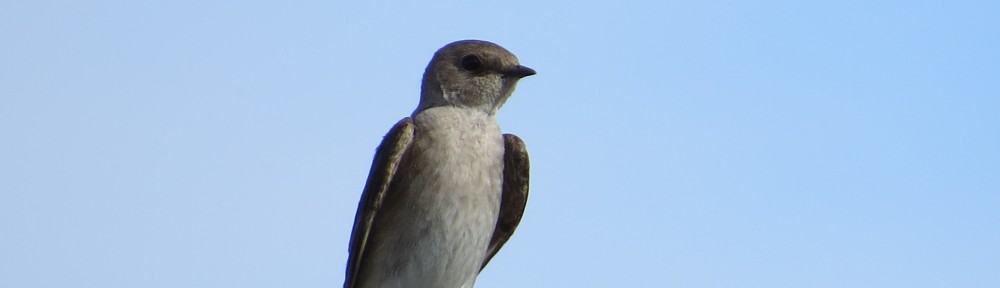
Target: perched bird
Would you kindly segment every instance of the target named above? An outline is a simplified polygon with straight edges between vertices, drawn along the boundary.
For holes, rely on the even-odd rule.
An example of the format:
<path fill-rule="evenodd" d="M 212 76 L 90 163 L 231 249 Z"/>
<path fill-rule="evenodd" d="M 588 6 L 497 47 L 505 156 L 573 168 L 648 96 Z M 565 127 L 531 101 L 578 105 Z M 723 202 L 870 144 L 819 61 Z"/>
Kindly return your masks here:
<path fill-rule="evenodd" d="M 534 70 L 521 65 L 514 55 L 499 45 L 487 41 L 465 40 L 448 44 L 437 51 L 424 72 L 419 105 L 410 117 L 406 117 L 393 126 L 377 149 L 366 185 L 361 197 L 352 233 L 344 287 L 472 288 L 479 273 L 509 238 L 520 221 L 528 196 L 528 157 L 523 141 L 511 134 L 503 134 L 494 116 L 512 93 L 519 79 L 535 74 Z"/>

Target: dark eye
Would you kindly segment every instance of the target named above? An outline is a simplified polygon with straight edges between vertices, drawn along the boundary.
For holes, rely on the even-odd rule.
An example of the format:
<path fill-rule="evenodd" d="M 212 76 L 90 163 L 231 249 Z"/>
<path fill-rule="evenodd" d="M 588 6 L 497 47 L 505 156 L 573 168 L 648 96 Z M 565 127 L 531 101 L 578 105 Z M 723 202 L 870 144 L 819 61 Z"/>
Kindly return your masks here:
<path fill-rule="evenodd" d="M 482 68 L 483 64 L 479 57 L 472 55 L 468 55 L 463 57 L 461 61 L 462 68 L 468 71 L 477 71 Z"/>

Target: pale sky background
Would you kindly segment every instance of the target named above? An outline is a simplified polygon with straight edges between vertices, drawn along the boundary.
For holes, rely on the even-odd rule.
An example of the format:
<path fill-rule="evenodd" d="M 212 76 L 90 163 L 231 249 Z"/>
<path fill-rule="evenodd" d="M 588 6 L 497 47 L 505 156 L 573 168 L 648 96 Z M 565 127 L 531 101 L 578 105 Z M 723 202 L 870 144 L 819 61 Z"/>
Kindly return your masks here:
<path fill-rule="evenodd" d="M 574 1 L 522 1 L 340 4 L 335 1 L 6 1 L 0 2 L 0 287 L 341 287 L 353 217 L 375 148 L 390 126 L 416 108 L 421 73 L 434 51 L 450 41 L 473 38 L 493 41 L 511 50 L 539 74 L 525 79 L 498 117 L 503 128 L 527 141 L 532 163 L 531 199 L 519 230 L 479 278 L 478 287 L 1000 287 L 1000 1 L 659 1 L 603 4 Z"/>

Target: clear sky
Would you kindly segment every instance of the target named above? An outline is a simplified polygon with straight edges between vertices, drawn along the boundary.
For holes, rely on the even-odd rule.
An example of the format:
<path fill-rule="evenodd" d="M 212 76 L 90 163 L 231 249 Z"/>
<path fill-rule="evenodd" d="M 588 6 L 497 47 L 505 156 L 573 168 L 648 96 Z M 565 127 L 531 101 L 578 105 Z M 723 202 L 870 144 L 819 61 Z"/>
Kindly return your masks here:
<path fill-rule="evenodd" d="M 421 73 L 435 50 L 456 39 L 486 39 L 505 46 L 539 74 L 524 79 L 498 116 L 503 129 L 526 140 L 532 158 L 531 198 L 519 230 L 479 278 L 478 287 L 1000 287 L 1000 7 L 997 1 L 664 1 L 603 4 L 574 1 L 523 1 L 337 4 L 344 1 L 41 1 L 0 1 L 0 287 L 340 287 L 352 223 L 374 150 L 390 126 L 416 108 Z"/>

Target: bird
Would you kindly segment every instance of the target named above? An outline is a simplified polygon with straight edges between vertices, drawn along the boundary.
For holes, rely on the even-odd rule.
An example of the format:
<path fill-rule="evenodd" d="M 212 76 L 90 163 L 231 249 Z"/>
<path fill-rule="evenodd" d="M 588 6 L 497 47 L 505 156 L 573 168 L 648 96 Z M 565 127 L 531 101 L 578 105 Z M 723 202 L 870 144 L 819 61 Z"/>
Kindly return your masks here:
<path fill-rule="evenodd" d="M 344 288 L 473 288 L 479 274 L 511 236 L 522 218 L 528 197 L 529 161 L 524 141 L 512 134 L 503 134 L 496 118 L 497 111 L 510 98 L 519 79 L 536 74 L 535 70 L 521 65 L 515 55 L 495 43 L 479 40 L 463 40 L 450 43 L 435 52 L 423 75 L 419 104 L 412 114 L 397 122 L 383 138 L 376 151 L 359 203 L 351 236 Z"/>

